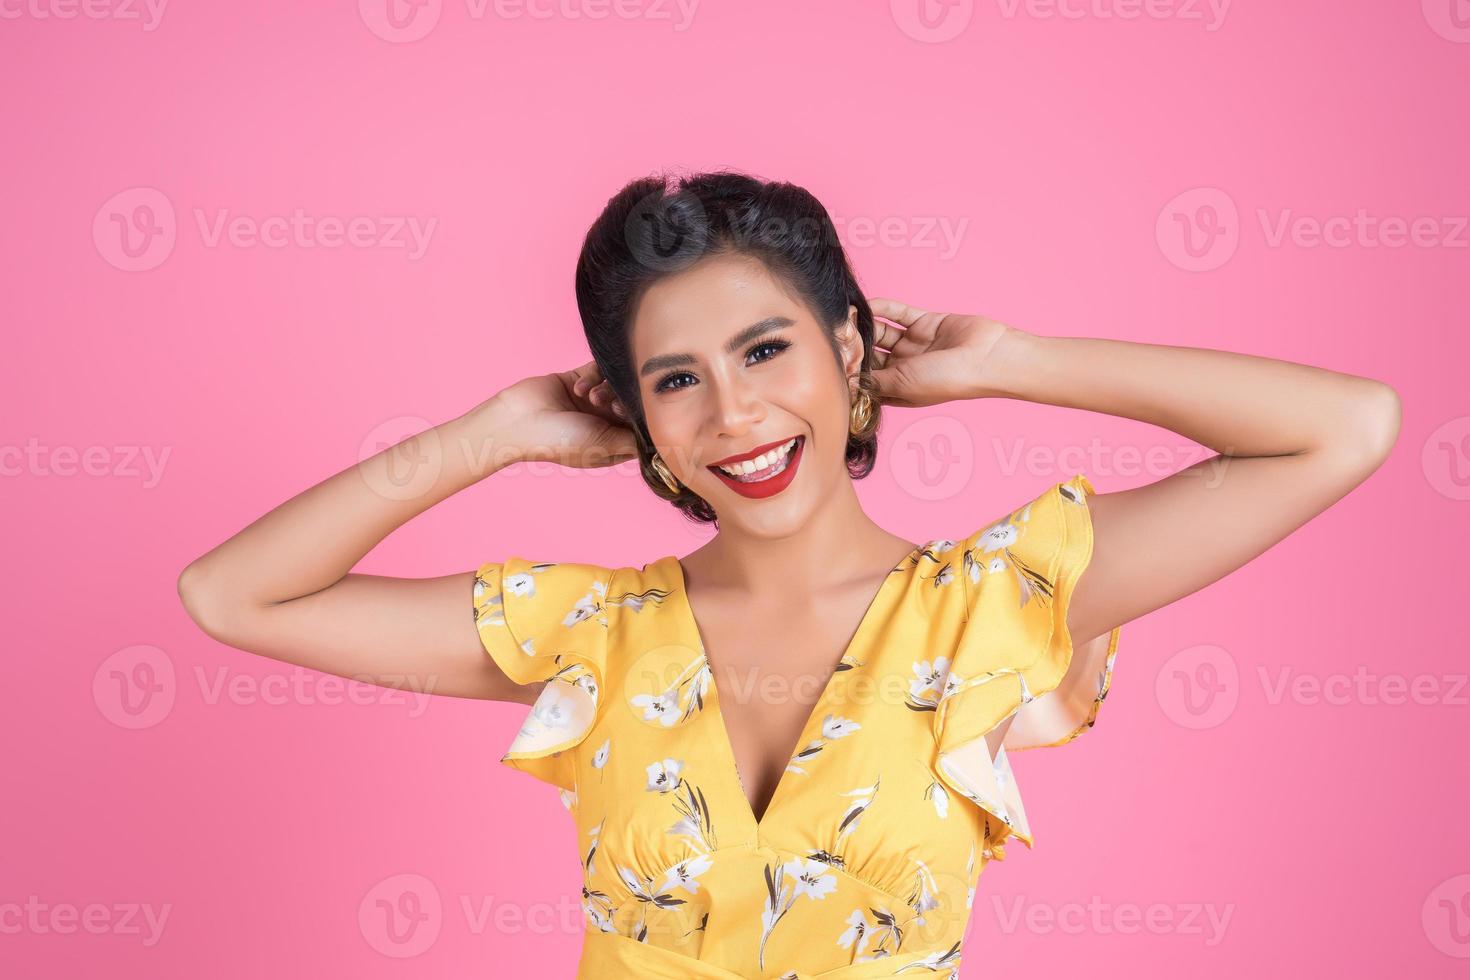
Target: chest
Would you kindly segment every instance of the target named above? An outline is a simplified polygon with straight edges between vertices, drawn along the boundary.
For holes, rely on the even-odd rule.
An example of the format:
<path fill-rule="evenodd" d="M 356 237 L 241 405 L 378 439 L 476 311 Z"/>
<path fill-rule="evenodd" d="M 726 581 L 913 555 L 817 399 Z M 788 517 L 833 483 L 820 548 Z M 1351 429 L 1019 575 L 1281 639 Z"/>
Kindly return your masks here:
<path fill-rule="evenodd" d="M 813 717 L 862 624 L 870 595 L 832 595 L 816 604 L 799 607 L 750 608 L 748 604 L 690 597 L 698 612 L 703 644 L 711 666 L 718 712 L 743 791 L 757 820 L 764 814 L 793 755 L 802 747 L 804 730 L 823 721 Z"/>

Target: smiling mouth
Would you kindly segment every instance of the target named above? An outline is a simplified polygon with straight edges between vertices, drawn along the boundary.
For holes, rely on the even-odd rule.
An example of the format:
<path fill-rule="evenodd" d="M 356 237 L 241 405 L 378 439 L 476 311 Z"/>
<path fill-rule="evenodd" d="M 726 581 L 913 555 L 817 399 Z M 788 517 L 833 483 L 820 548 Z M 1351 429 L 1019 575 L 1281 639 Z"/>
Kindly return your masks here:
<path fill-rule="evenodd" d="M 772 450 L 767 451 L 754 459 L 727 466 L 712 465 L 707 468 L 724 478 L 743 484 L 760 483 L 778 476 L 787 469 L 804 440 L 804 434 L 793 438 Z"/>

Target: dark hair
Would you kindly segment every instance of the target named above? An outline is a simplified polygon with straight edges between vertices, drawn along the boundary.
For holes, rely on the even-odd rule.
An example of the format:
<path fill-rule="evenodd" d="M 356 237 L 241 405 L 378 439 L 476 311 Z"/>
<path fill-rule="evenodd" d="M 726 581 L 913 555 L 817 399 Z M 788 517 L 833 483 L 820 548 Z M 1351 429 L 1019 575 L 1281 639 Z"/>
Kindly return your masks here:
<path fill-rule="evenodd" d="M 787 182 L 766 182 L 739 172 L 717 171 L 683 177 L 657 176 L 633 180 L 613 196 L 587 233 L 576 268 L 575 287 L 579 311 L 591 353 L 615 395 L 628 410 L 644 480 L 656 494 L 670 501 L 695 522 L 714 523 L 717 515 L 707 501 L 685 487 L 673 494 L 650 465 L 655 450 L 647 427 L 631 352 L 631 315 L 642 295 L 654 283 L 711 255 L 742 253 L 757 258 L 807 305 L 823 328 L 836 357 L 840 354 L 834 335 L 853 304 L 864 349 L 858 384 L 869 395 L 872 418 L 859 435 L 849 435 L 845 455 L 849 475 L 858 480 L 873 470 L 880 413 L 877 384 L 872 378 L 874 327 L 872 312 L 856 280 L 826 208 L 807 190 Z"/>

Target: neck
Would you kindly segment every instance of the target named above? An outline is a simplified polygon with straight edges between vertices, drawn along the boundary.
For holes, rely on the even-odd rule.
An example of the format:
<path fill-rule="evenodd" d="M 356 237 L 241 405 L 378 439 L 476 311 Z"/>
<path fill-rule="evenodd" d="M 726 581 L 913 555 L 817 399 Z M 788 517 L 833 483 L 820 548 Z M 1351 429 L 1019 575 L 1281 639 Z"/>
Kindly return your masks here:
<path fill-rule="evenodd" d="M 680 561 L 690 582 L 697 580 L 701 589 L 736 592 L 750 596 L 788 592 L 793 581 L 812 591 L 842 587 L 887 571 L 901 563 L 915 544 L 884 530 L 867 517 L 856 495 L 853 480 L 844 479 L 840 488 L 813 513 L 810 519 L 789 533 L 775 535 L 725 522 L 715 538 Z"/>

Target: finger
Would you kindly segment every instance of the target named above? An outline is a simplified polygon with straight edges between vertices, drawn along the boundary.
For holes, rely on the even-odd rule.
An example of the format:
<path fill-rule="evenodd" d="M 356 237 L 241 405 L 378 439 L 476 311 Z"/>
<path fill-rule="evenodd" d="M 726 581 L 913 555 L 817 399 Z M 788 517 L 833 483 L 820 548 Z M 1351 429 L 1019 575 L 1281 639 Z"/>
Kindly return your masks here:
<path fill-rule="evenodd" d="M 898 319 L 903 328 L 902 335 L 893 348 L 896 352 L 905 356 L 911 356 L 929 350 L 948 315 L 943 313 L 928 311 L 898 303 L 899 309 L 892 310 L 889 319 Z"/>
<path fill-rule="evenodd" d="M 871 310 L 875 316 L 881 316 L 907 327 L 911 326 L 927 312 L 899 301 L 883 297 L 869 297 L 868 302 Z"/>
<path fill-rule="evenodd" d="M 577 378 L 573 385 L 574 394 L 581 396 L 586 394 L 590 389 L 603 380 L 595 360 L 580 367 L 577 371 Z"/>
<path fill-rule="evenodd" d="M 609 383 L 604 382 L 589 393 L 588 399 L 600 414 L 610 415 L 620 423 L 624 425 L 628 424 L 628 417 L 627 410 L 613 392 Z"/>
<path fill-rule="evenodd" d="M 887 367 L 894 358 L 910 358 L 923 353 L 928 350 L 932 343 L 932 337 L 926 336 L 923 331 L 917 328 L 903 330 L 876 320 L 874 325 L 882 329 L 875 330 L 874 357 L 874 366 Z"/>
<path fill-rule="evenodd" d="M 875 320 L 875 346 L 890 350 L 894 349 L 904 335 L 903 331 L 893 325 Z"/>

